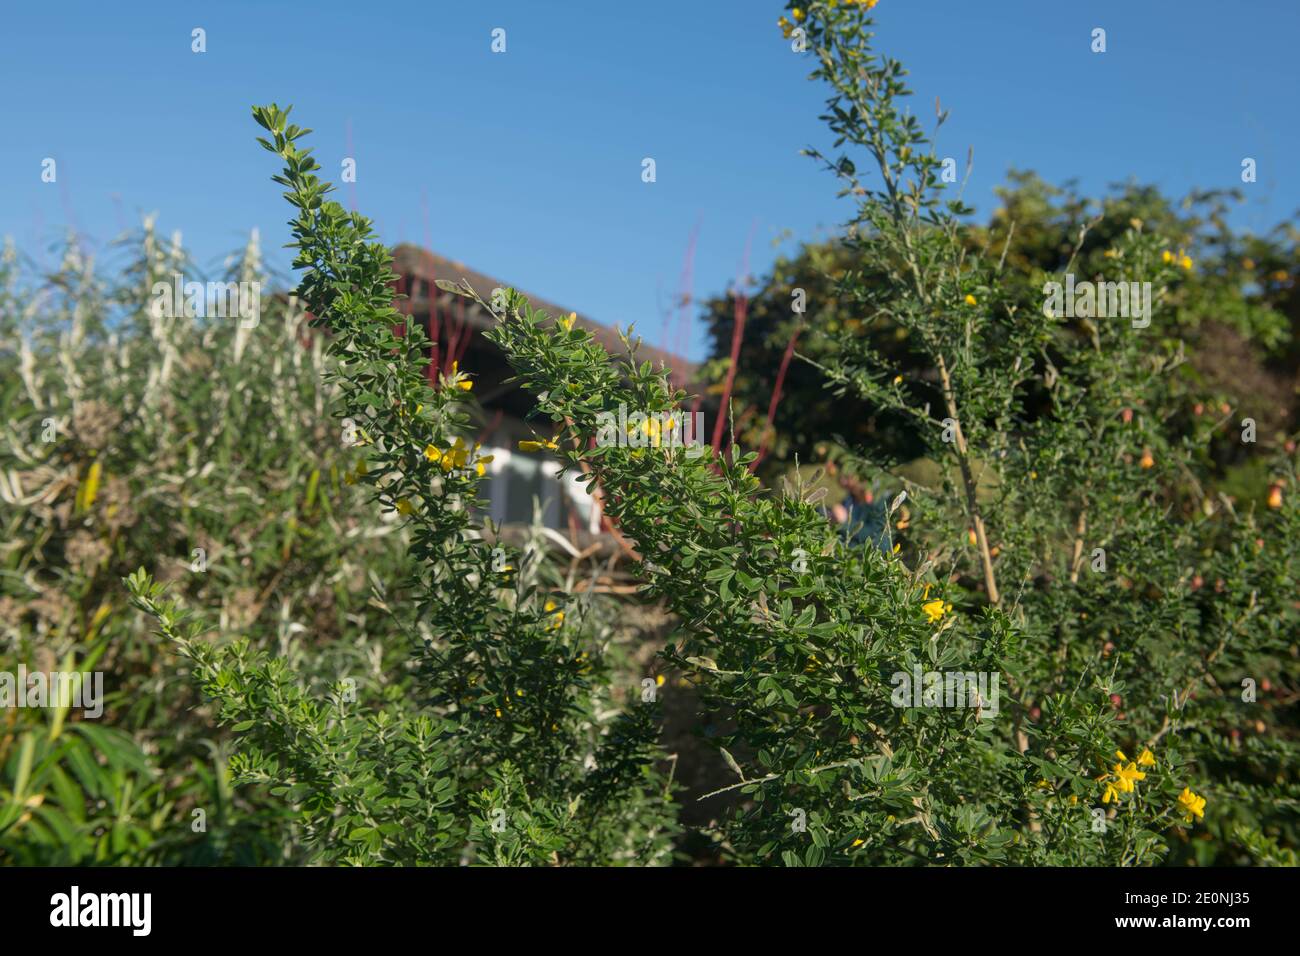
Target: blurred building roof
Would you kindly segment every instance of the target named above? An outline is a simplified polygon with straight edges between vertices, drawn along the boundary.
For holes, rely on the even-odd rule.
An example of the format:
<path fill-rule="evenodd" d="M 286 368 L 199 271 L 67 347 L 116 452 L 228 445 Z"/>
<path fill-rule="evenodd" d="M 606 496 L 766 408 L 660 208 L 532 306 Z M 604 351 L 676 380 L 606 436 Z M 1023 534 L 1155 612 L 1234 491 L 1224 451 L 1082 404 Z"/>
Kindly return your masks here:
<path fill-rule="evenodd" d="M 627 351 L 615 330 L 571 309 L 555 304 L 508 283 L 417 246 L 402 243 L 394 251 L 394 271 L 405 279 L 404 290 L 409 297 L 406 309 L 417 318 L 427 319 L 435 302 L 440 312 L 446 312 L 457 299 L 466 303 L 465 321 L 479 332 L 494 325 L 496 318 L 476 304 L 435 288 L 434 279 L 445 279 L 468 283 L 479 296 L 489 300 L 494 287 L 513 287 L 525 296 L 533 307 L 557 318 L 575 313 L 577 325 L 588 330 L 613 355 L 622 355 Z M 674 371 L 674 381 L 689 389 L 698 369 L 695 363 L 642 342 L 637 351 L 639 361 L 649 361 L 657 367 L 661 363 Z"/>

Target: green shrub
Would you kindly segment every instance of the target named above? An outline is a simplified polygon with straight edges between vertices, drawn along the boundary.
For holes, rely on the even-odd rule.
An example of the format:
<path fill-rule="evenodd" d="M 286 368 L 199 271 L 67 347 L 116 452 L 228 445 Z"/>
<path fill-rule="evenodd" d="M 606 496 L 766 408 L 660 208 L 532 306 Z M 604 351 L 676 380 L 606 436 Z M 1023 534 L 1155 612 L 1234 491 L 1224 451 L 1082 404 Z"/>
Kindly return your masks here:
<path fill-rule="evenodd" d="M 329 331 L 329 349 L 339 362 L 328 378 L 339 386 L 338 417 L 354 423 L 361 452 L 352 473 L 382 507 L 405 517 L 409 531 L 416 618 L 423 632 L 415 657 L 419 673 L 405 700 L 368 701 L 348 708 L 340 687 L 329 705 L 311 700 L 299 687 L 301 680 L 279 660 L 244 655 L 242 647 L 212 649 L 197 639 L 204 626 L 187 622 L 143 574 L 130 581 L 138 603 L 160 619 L 164 631 L 195 664 L 206 693 L 219 702 L 220 718 L 246 734 L 241 778 L 270 782 L 302 811 L 313 844 L 325 859 L 352 862 L 419 863 L 489 862 L 648 863 L 664 859 L 673 822 L 667 783 L 655 769 L 653 706 L 638 700 L 623 710 L 578 603 L 557 602 L 540 590 L 518 554 L 485 543 L 473 517 L 484 459 L 465 440 L 472 379 L 457 370 L 433 387 L 425 379 L 427 340 L 417 324 L 397 335 L 389 250 L 372 240 L 370 222 L 323 198 L 331 189 L 313 174 L 318 165 L 294 144 L 307 132 L 286 122 L 287 112 L 272 106 L 253 110 L 273 139 L 260 141 L 286 162 L 280 181 L 299 214 L 293 223 L 297 267 L 305 270 L 297 295 Z"/>

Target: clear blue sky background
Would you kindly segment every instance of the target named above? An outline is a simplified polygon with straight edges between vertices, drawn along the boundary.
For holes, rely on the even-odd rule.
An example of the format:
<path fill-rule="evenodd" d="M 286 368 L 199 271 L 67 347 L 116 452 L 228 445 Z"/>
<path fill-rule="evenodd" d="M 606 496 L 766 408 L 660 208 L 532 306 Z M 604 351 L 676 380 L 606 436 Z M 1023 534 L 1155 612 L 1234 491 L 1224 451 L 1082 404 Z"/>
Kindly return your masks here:
<path fill-rule="evenodd" d="M 355 203 L 378 222 L 384 240 L 429 243 L 438 252 L 609 324 L 632 322 L 655 345 L 697 223 L 693 287 L 697 298 L 724 291 L 740 271 L 750 235 L 749 272 L 764 273 L 785 230 L 801 240 L 825 234 L 848 216 L 831 177 L 798 153 L 807 144 L 829 145 L 816 118 L 824 95 L 775 27 L 780 5 L 759 0 L 507 0 L 284 3 L 260 0 L 35 3 L 0 1 L 0 68 L 4 113 L 0 137 L 0 230 L 36 257 L 72 223 L 95 250 L 154 210 L 165 233 L 180 229 L 200 264 L 215 267 L 256 225 L 282 268 L 289 209 L 270 180 L 275 159 L 254 143 L 251 102 L 294 103 L 296 120 L 315 129 L 316 156 L 335 178 L 349 142 L 358 164 Z M 911 68 L 918 114 L 929 118 L 936 93 L 954 112 L 939 141 L 942 154 L 976 159 L 966 197 L 985 216 L 1008 167 L 1034 169 L 1056 183 L 1075 176 L 1089 193 L 1130 177 L 1181 196 L 1187 189 L 1237 186 L 1242 156 L 1255 157 L 1260 175 L 1234 219 L 1239 227 L 1262 233 L 1300 209 L 1297 43 L 1300 39 L 1300 4 L 1292 0 L 985 0 L 881 0 L 876 44 Z M 1099 25 L 1108 32 L 1108 53 L 1090 53 L 1090 30 Z M 40 182 L 41 159 L 58 160 L 58 184 Z M 507 29 L 507 53 L 489 51 L 493 27 Z M 190 52 L 193 27 L 207 29 L 207 53 Z M 658 182 L 641 183 L 641 159 L 656 159 Z M 688 351 L 698 358 L 704 345 L 698 333 Z"/>

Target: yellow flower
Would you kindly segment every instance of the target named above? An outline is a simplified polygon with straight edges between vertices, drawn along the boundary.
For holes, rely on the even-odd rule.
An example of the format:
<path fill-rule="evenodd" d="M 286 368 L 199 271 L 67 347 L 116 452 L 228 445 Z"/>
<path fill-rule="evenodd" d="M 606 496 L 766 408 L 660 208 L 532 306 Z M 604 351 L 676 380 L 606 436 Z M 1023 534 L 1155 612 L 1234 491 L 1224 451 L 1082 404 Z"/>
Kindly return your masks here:
<path fill-rule="evenodd" d="M 792 9 L 791 14 L 796 21 L 801 21 L 805 19 L 805 15 L 802 9 L 797 7 Z"/>
<path fill-rule="evenodd" d="M 1168 250 L 1164 250 L 1162 253 L 1162 258 L 1163 262 L 1168 263 L 1172 263 L 1175 258 L 1174 254 Z"/>
<path fill-rule="evenodd" d="M 576 320 L 576 312 L 571 312 L 567 318 L 560 319 L 557 324 L 567 332 L 572 330 L 573 327 Z"/>
<path fill-rule="evenodd" d="M 971 294 L 967 294 L 964 300 L 966 305 L 971 306 L 977 305 L 977 301 L 975 297 Z"/>
<path fill-rule="evenodd" d="M 865 841 L 861 839 L 855 839 L 851 845 L 851 847 L 857 847 L 863 845 Z"/>
<path fill-rule="evenodd" d="M 893 384 L 896 385 L 900 384 L 903 380 L 903 375 L 897 375 L 893 380 Z"/>
<path fill-rule="evenodd" d="M 461 437 L 457 437 L 452 448 L 447 450 L 441 457 L 441 467 L 444 472 L 449 472 L 454 468 L 464 467 L 468 459 L 469 451 Z"/>
<path fill-rule="evenodd" d="M 1152 752 L 1148 749 L 1144 748 L 1137 759 L 1138 766 L 1154 766 L 1156 761 Z"/>
<path fill-rule="evenodd" d="M 1179 263 L 1185 270 L 1190 271 L 1193 267 L 1193 260 L 1186 255 L 1182 255 Z"/>
<path fill-rule="evenodd" d="M 793 30 L 793 26 L 783 15 L 777 22 L 782 31 L 784 37 L 789 38 L 792 34 Z"/>
<path fill-rule="evenodd" d="M 1178 799 L 1179 803 L 1183 809 L 1185 822 L 1192 823 L 1194 819 L 1203 819 L 1206 802 L 1205 798 L 1197 795 L 1189 789 L 1185 787 Z"/>
<path fill-rule="evenodd" d="M 495 711 L 495 715 L 498 719 L 502 717 L 502 712 L 500 708 L 496 708 Z"/>
<path fill-rule="evenodd" d="M 444 453 L 431 444 L 427 445 L 423 453 L 425 458 L 434 464 L 438 464 Z"/>
<path fill-rule="evenodd" d="M 544 605 L 544 611 L 552 615 L 552 622 L 549 629 L 557 629 L 563 624 L 565 613 L 562 609 L 558 609 L 558 605 L 553 600 L 547 600 Z"/>
<path fill-rule="evenodd" d="M 661 674 L 656 676 L 655 681 L 657 686 L 663 686 L 665 680 L 664 676 Z"/>
<path fill-rule="evenodd" d="M 554 441 L 548 440 L 543 441 L 529 440 L 522 440 L 518 442 L 518 450 L 525 451 L 555 450 L 559 447 Z"/>
<path fill-rule="evenodd" d="M 1117 787 L 1123 792 L 1133 792 L 1135 783 L 1145 779 L 1145 773 L 1138 770 L 1136 763 L 1130 762 L 1125 766 L 1118 763 L 1111 769 L 1117 780 Z"/>
<path fill-rule="evenodd" d="M 395 508 L 398 513 L 405 515 L 410 515 L 414 513 L 414 508 L 408 499 L 403 498 L 398 500 L 395 504 Z"/>
<path fill-rule="evenodd" d="M 1102 799 L 1103 804 L 1107 804 L 1113 801 L 1119 802 L 1120 796 L 1120 792 L 1112 781 L 1106 781 L 1105 788 Z"/>
<path fill-rule="evenodd" d="M 930 623 L 934 623 L 941 619 L 944 615 L 952 610 L 952 605 L 939 599 L 927 602 L 923 605 L 922 609 L 929 618 Z"/>
<path fill-rule="evenodd" d="M 453 360 L 451 367 L 451 379 L 457 388 L 466 391 L 471 391 L 474 385 L 468 378 L 461 380 L 458 365 L 458 360 Z"/>

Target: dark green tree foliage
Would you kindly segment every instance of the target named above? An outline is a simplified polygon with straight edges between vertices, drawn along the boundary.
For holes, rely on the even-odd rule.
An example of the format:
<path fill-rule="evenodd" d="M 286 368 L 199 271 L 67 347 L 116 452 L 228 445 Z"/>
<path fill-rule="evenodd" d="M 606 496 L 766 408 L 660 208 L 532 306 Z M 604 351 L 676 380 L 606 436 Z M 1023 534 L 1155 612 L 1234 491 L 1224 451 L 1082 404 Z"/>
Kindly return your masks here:
<path fill-rule="evenodd" d="M 938 469 L 930 485 L 911 484 L 910 546 L 966 588 L 960 604 L 998 606 L 1015 622 L 1022 644 L 1006 668 L 1017 697 L 1013 744 L 1034 761 L 1055 760 L 1062 723 L 1076 704 L 1109 701 L 1120 735 L 1134 748 L 1163 746 L 1161 759 L 1198 778 L 1195 790 L 1219 806 L 1200 860 L 1241 861 L 1260 836 L 1295 845 L 1294 820 L 1277 809 L 1293 800 L 1294 723 L 1259 687 L 1294 683 L 1299 570 L 1295 443 L 1273 432 L 1254 442 L 1249 405 L 1223 407 L 1217 420 L 1195 413 L 1206 401 L 1200 376 L 1188 372 L 1186 333 L 1199 331 L 1198 316 L 1215 313 L 1221 324 L 1270 347 L 1286 328 L 1266 299 L 1236 283 L 1202 279 L 1183 246 L 1196 223 L 1170 215 L 1150 193 L 1130 192 L 1126 200 L 1154 220 L 1135 215 L 1095 236 L 1096 221 L 1083 223 L 1066 255 L 1059 237 L 1043 227 L 1020 238 L 1025 263 L 1010 260 L 1016 213 L 1027 206 L 1031 223 L 1044 219 L 1043 195 L 1022 189 L 990 243 L 963 225 L 966 206 L 946 198 L 935 153 L 915 117 L 899 105 L 907 94 L 901 64 L 871 52 L 870 22 L 862 8 L 811 5 L 807 29 L 820 65 L 814 74 L 833 88 L 826 118 L 837 139 L 871 160 L 873 186 L 848 156 L 825 160 L 858 203 L 849 245 L 865 267 L 847 274 L 838 291 L 863 321 L 863 334 L 842 333 L 826 366 L 836 389 L 912 419 Z M 1046 308 L 1051 280 L 1081 281 L 1150 283 L 1154 315 L 1076 314 Z M 1214 494 L 1207 446 L 1216 437 L 1242 444 L 1269 477 L 1267 496 L 1236 502 Z M 873 328 L 903 327 L 928 372 L 919 382 L 873 347 Z M 875 461 L 874 478 L 889 482 L 892 460 Z M 1035 264 L 1055 254 L 1063 260 L 1054 272 Z M 1049 790 L 1062 784 L 1053 772 L 1043 774 Z M 1066 208 L 1064 219 L 1080 219 L 1084 210 Z"/>

